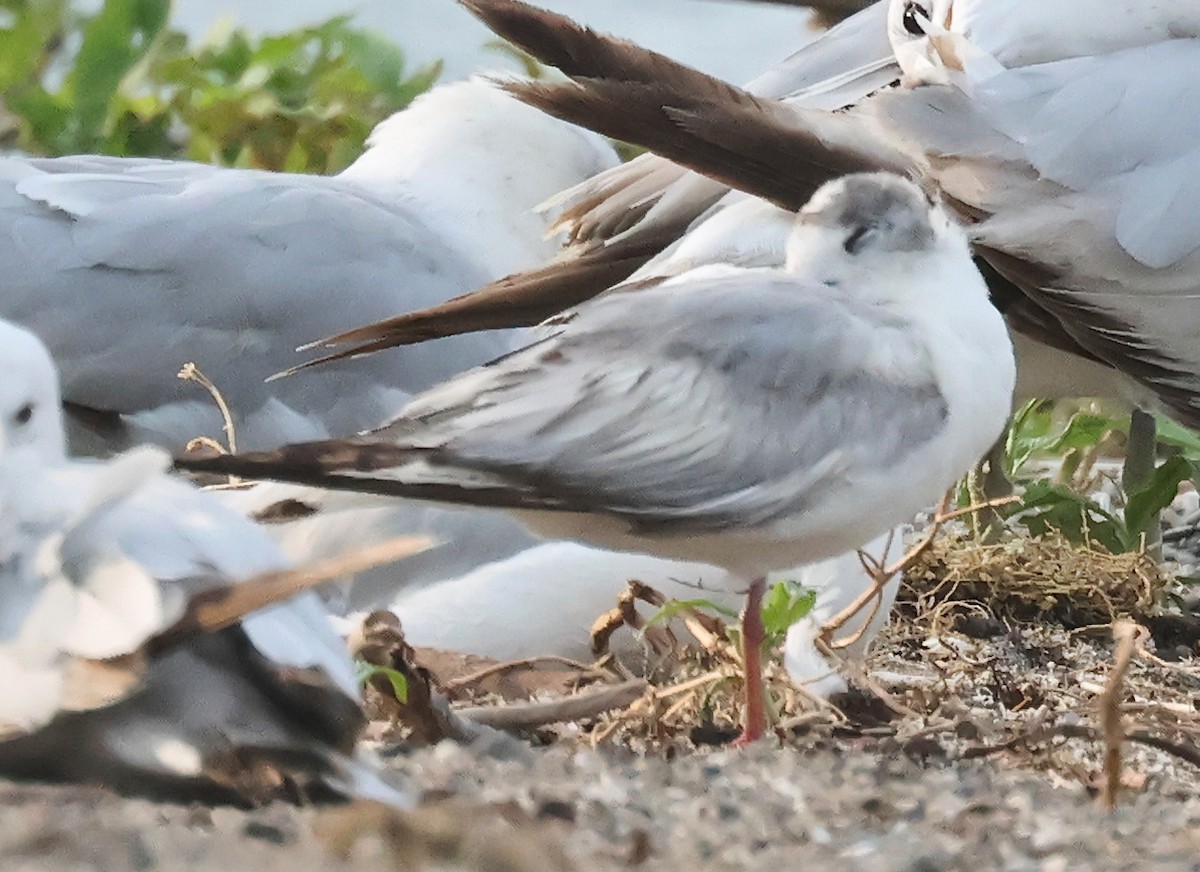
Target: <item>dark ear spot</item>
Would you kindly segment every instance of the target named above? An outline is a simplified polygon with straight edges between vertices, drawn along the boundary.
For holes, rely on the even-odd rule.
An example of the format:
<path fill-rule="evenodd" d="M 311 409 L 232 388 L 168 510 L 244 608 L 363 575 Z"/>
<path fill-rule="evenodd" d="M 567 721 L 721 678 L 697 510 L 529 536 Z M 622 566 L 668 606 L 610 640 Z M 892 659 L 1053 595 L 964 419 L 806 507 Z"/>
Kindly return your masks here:
<path fill-rule="evenodd" d="M 14 414 L 13 419 L 18 425 L 22 425 L 26 424 L 32 419 L 34 411 L 34 405 L 31 403 L 26 403 Z"/>
<path fill-rule="evenodd" d="M 849 254 L 853 254 L 857 252 L 861 246 L 861 242 L 872 229 L 870 226 L 859 226 L 852 231 L 845 239 L 843 245 L 844 250 Z"/>

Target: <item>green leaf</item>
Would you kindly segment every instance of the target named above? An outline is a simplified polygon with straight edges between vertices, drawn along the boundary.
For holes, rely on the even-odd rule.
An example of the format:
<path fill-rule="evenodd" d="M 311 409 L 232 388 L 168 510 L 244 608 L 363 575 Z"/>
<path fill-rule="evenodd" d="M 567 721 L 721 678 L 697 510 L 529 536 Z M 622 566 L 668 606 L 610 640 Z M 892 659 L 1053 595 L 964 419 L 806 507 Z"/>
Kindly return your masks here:
<path fill-rule="evenodd" d="M 1030 400 L 1015 412 L 1006 437 L 1005 455 L 1008 465 L 1006 471 L 1010 478 L 1025 464 L 1034 451 L 1037 444 L 1047 436 L 1053 423 L 1050 411 L 1050 404 L 1040 400 Z"/>
<path fill-rule="evenodd" d="M 374 677 L 380 675 L 384 676 L 389 682 L 395 697 L 400 703 L 408 703 L 408 688 L 406 676 L 396 669 L 369 663 L 363 660 L 355 660 L 356 673 L 360 685 L 365 687 L 368 681 Z"/>
<path fill-rule="evenodd" d="M 1163 444 L 1179 448 L 1187 458 L 1200 460 L 1200 435 L 1188 428 L 1167 417 L 1159 415 L 1156 419 L 1156 435 L 1157 441 Z"/>
<path fill-rule="evenodd" d="M 791 626 L 809 613 L 816 602 L 816 591 L 802 586 L 796 582 L 784 579 L 772 586 L 765 596 L 762 608 L 762 618 L 768 640 L 773 640 L 785 634 Z"/>
<path fill-rule="evenodd" d="M 1028 484 L 1013 514 L 1033 535 L 1042 535 L 1055 530 L 1074 543 L 1098 543 L 1114 554 L 1129 550 L 1124 525 L 1114 516 L 1069 488 L 1046 481 L 1039 481 Z"/>
<path fill-rule="evenodd" d="M 81 150 L 94 150 L 101 146 L 110 104 L 122 79 L 149 48 L 151 42 L 166 22 L 170 0 L 106 0 L 102 10 L 85 26 L 82 44 L 69 80 L 76 105 L 77 140 Z"/>
<path fill-rule="evenodd" d="M 1180 483 L 1197 475 L 1197 462 L 1178 455 L 1157 466 L 1148 479 L 1126 495 L 1126 505 L 1124 513 L 1127 550 L 1135 550 L 1139 545 L 1141 536 L 1158 523 L 1159 515 L 1176 497 Z"/>
<path fill-rule="evenodd" d="M 670 600 L 659 609 L 648 619 L 647 624 L 652 625 L 663 623 L 686 611 L 693 610 L 712 613 L 723 617 L 729 620 L 737 620 L 738 612 L 720 605 L 707 599 L 698 598 L 686 600 Z"/>

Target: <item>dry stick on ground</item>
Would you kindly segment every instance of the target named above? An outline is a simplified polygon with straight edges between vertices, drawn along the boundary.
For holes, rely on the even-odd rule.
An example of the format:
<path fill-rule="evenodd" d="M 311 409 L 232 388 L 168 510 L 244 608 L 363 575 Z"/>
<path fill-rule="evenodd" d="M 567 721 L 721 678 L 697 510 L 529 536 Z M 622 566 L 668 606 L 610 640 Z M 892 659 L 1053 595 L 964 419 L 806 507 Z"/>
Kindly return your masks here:
<path fill-rule="evenodd" d="M 541 655 L 489 665 L 475 672 L 443 683 L 442 690 L 447 696 L 451 696 L 460 690 L 473 685 L 493 675 L 520 669 L 530 669 L 540 664 L 547 663 L 562 665 L 579 671 L 582 675 L 607 675 L 596 668 L 595 664 L 586 664 L 569 658 L 556 655 Z"/>
<path fill-rule="evenodd" d="M 930 528 L 921 541 L 890 566 L 884 566 L 869 555 L 860 551 L 860 559 L 873 577 L 873 585 L 846 608 L 823 625 L 819 637 L 822 643 L 832 650 L 848 647 L 858 641 L 866 631 L 870 621 L 865 621 L 857 631 L 846 638 L 833 642 L 833 634 L 851 620 L 874 599 L 878 601 L 886 584 L 898 573 L 903 572 L 925 551 L 929 548 L 943 525 L 951 520 L 989 508 L 993 508 L 1014 502 L 1019 497 L 1009 496 L 972 505 L 949 512 L 947 508 L 951 497 L 948 492 L 932 521 Z"/>
<path fill-rule="evenodd" d="M 1113 637 L 1117 644 L 1113 666 L 1099 700 L 1101 723 L 1105 745 L 1104 764 L 1104 779 L 1100 796 L 1101 804 L 1108 810 L 1115 808 L 1120 788 L 1121 762 L 1121 747 L 1125 736 L 1121 718 L 1120 698 L 1128 668 L 1136 649 L 1138 637 L 1144 632 L 1135 622 L 1119 621 L 1113 624 Z"/>
<path fill-rule="evenodd" d="M 636 631 L 645 629 L 645 623 L 638 613 L 636 605 L 639 600 L 657 608 L 662 608 L 667 602 L 667 597 L 657 590 L 634 579 L 629 579 L 625 590 L 619 595 L 616 606 L 596 619 L 590 629 L 590 635 L 593 654 L 599 657 L 608 653 L 611 638 L 622 626 L 627 626 Z M 668 644 L 676 641 L 668 632 Z"/>
<path fill-rule="evenodd" d="M 649 685 L 642 679 L 599 688 L 592 691 L 554 700 L 501 706 L 485 706 L 455 709 L 457 715 L 474 723 L 501 729 L 529 729 L 554 723 L 586 719 L 613 709 L 627 707 L 640 698 Z"/>
<path fill-rule="evenodd" d="M 1102 738 L 1100 731 L 1088 726 L 1079 724 L 1055 724 L 1029 730 L 999 744 L 976 746 L 965 750 L 961 756 L 965 759 L 974 759 L 1050 741 L 1057 738 L 1096 741 Z M 1200 748 L 1184 742 L 1173 741 L 1151 734 L 1144 730 L 1130 730 L 1123 736 L 1127 741 L 1162 751 L 1200 769 Z"/>
<path fill-rule="evenodd" d="M 233 454 L 237 454 L 236 433 L 230 409 L 216 385 L 192 362 L 187 362 L 176 375 L 178 379 L 194 382 L 203 387 L 212 397 L 217 405 L 223 420 L 223 430 L 226 435 L 228 447 L 222 447 L 222 451 Z M 202 442 L 206 445 L 220 444 L 208 438 L 201 437 Z"/>

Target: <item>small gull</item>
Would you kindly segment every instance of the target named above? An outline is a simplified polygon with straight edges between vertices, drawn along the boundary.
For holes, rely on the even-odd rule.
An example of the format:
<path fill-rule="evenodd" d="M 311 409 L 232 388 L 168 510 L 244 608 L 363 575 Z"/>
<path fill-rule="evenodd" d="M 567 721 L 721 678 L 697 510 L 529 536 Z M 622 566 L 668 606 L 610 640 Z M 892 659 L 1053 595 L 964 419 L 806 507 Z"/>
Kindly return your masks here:
<path fill-rule="evenodd" d="M 163 796 L 239 802 L 260 799 L 294 785 L 303 793 L 368 796 L 390 802 L 406 801 L 350 752 L 363 721 L 353 666 L 316 596 L 306 593 L 253 614 L 219 632 L 191 637 L 165 650 L 143 653 L 143 643 L 175 624 L 194 594 L 288 566 L 279 550 L 262 531 L 203 492 L 166 475 L 170 457 L 157 448 L 140 447 L 105 462 L 66 459 L 56 373 L 46 348 L 29 332 L 0 321 L 0 361 L 6 376 L 0 387 L 0 730 L 0 772 L 9 777 L 101 782 L 116 789 Z M 269 771 L 281 777 L 278 785 L 256 779 Z M 78 663 L 110 664 L 79 673 Z M 128 682 L 114 680 L 127 667 Z"/>
<path fill-rule="evenodd" d="M 298 344 L 403 308 L 436 304 L 513 271 L 533 267 L 558 251 L 558 241 L 546 238 L 547 220 L 531 211 L 545 197 L 616 163 L 615 153 L 598 136 L 533 111 L 482 79 L 438 87 L 375 128 L 363 155 L 341 174 L 328 177 L 213 167 L 185 162 L 92 156 L 0 159 L 0 315 L 32 330 L 46 342 L 60 368 L 73 449 L 98 454 L 148 440 L 177 451 L 195 436 L 219 433 L 223 421 L 206 392 L 175 377 L 182 366 L 192 361 L 220 389 L 233 412 L 239 446 L 256 449 L 377 427 L 411 394 L 516 346 L 513 336 L 477 337 L 267 384 L 265 378 L 293 364 Z"/>
<path fill-rule="evenodd" d="M 1002 319 L 991 305 L 961 229 L 914 185 L 894 175 L 849 175 L 822 188 L 795 219 L 785 269 L 701 267 L 632 294 L 612 294 L 580 306 L 535 343 L 423 394 L 386 428 L 360 437 L 288 446 L 273 452 L 177 461 L 183 468 L 510 509 L 541 533 L 619 550 L 714 564 L 750 584 L 743 616 L 747 696 L 744 739 L 755 739 L 766 731 L 758 648 L 762 638 L 760 606 L 767 572 L 831 557 L 862 545 L 934 501 L 994 443 L 1007 419 L 1014 379 L 1012 351 Z"/>

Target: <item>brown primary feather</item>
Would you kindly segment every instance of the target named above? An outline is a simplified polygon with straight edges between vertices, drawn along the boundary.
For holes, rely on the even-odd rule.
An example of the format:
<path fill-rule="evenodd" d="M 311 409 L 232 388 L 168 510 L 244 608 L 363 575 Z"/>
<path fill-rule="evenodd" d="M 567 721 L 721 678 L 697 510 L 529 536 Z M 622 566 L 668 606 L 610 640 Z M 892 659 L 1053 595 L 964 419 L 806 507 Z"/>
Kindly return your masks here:
<path fill-rule="evenodd" d="M 1100 361 L 1144 384 L 1171 410 L 1175 419 L 1189 426 L 1200 427 L 1200 410 L 1193 405 L 1194 392 L 1179 385 L 1180 380 L 1192 375 L 1187 365 L 1153 347 L 1149 342 L 1129 338 L 1136 335 L 1132 326 L 1110 312 L 1088 304 L 1061 286 L 1058 274 L 1049 266 L 996 249 L 976 244 L 975 250 L 993 269 L 1023 292 L 1025 304 L 1006 316 L 1009 326 L 1035 340 L 1088 359 Z"/>
<path fill-rule="evenodd" d="M 908 171 L 912 166 L 897 152 L 891 166 L 880 166 L 880 156 L 833 145 L 802 125 L 796 112 L 778 103 L 761 100 L 744 91 L 711 78 L 706 89 L 681 90 L 674 84 L 584 79 L 562 84 L 508 83 L 506 89 L 523 101 L 556 117 L 644 147 L 683 166 L 792 211 L 801 208 L 822 183 L 843 174 L 884 168 Z"/>
<path fill-rule="evenodd" d="M 705 87 L 710 83 L 711 77 L 629 41 L 598 33 L 562 15 L 516 0 L 460 0 L 461 5 L 478 18 L 494 32 L 544 63 L 555 67 L 570 77 L 614 79 L 625 81 L 674 85 L 682 89 Z"/>
<path fill-rule="evenodd" d="M 302 364 L 282 374 L 286 375 L 323 363 L 441 337 L 476 331 L 533 325 L 599 294 L 624 280 L 648 260 L 676 239 L 687 228 L 680 226 L 664 226 L 649 234 L 639 234 L 604 247 L 597 247 L 559 259 L 541 268 L 502 278 L 475 291 L 438 305 L 374 323 L 315 342 L 306 348 L 331 348 L 348 344 L 352 347 Z"/>
<path fill-rule="evenodd" d="M 556 116 L 616 138 L 637 143 L 715 179 L 793 210 L 799 208 L 825 180 L 851 171 L 878 168 L 879 160 L 837 148 L 789 122 L 789 110 L 631 43 L 600 35 L 561 16 L 510 0 L 466 0 L 463 4 L 497 31 L 545 61 L 583 78 L 566 84 L 508 83 L 504 86 L 515 96 Z M 405 314 L 314 342 L 309 348 L 350 347 L 296 366 L 283 375 L 324 363 L 435 338 L 483 330 L 532 325 L 595 296 L 623 280 L 682 235 L 689 222 L 680 220 L 560 259 L 544 267 L 510 276 L 437 306 Z"/>
<path fill-rule="evenodd" d="M 806 119 L 804 111 L 765 100 L 633 44 L 600 35 L 565 18 L 513 0 L 464 0 L 464 5 L 502 35 L 575 78 L 566 84 L 508 83 L 506 88 L 520 99 L 562 119 L 646 148 L 687 168 L 793 211 L 801 207 L 825 180 L 850 172 L 883 168 L 916 176 L 916 160 L 896 150 L 868 145 L 871 137 L 854 138 L 855 119 L 821 112 Z M 515 275 L 447 303 L 353 331 L 318 344 L 328 346 L 350 342 L 362 344 L 324 359 L 337 359 L 440 336 L 535 323 L 598 294 L 627 275 L 683 233 L 686 221 L 646 236 L 635 230 L 615 243 L 528 273 Z M 1149 385 L 1186 419 L 1196 419 L 1187 394 L 1167 383 L 1179 370 L 1175 362 L 1122 342 L 1106 331 L 1123 329 L 1106 315 L 1059 297 L 1029 274 L 1037 265 L 1013 263 L 1004 252 L 980 251 L 999 289 L 1023 294 L 1026 304 L 1013 307 L 1012 326 L 1035 339 L 1090 359 L 1121 363 L 1121 369 Z M 1062 318 L 1079 320 L 1082 331 L 1065 326 Z M 968 222 L 987 217 L 959 209 Z M 848 126 L 850 135 L 839 142 L 839 128 Z"/>

